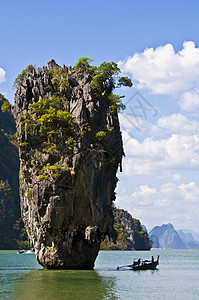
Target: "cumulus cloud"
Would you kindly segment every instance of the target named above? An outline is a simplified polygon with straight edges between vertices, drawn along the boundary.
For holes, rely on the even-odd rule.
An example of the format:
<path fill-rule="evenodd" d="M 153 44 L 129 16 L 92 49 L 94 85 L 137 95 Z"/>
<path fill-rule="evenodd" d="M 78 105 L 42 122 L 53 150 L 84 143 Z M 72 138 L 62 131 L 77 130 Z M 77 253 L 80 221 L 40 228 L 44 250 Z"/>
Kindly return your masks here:
<path fill-rule="evenodd" d="M 170 181 L 175 182 L 183 180 L 183 176 L 181 174 L 177 173 L 172 174 L 172 173 L 168 171 L 169 172 L 164 172 L 166 173 L 162 174 L 156 178 L 163 180 L 172 180 Z"/>
<path fill-rule="evenodd" d="M 149 91 L 154 94 L 162 94 L 174 96 L 177 100 L 181 109 L 181 113 L 175 113 L 152 120 L 148 118 L 148 113 L 151 112 L 154 118 L 152 108 L 144 98 L 144 108 L 147 108 L 147 117 L 141 116 L 141 108 L 134 97 L 130 108 L 134 109 L 134 114 L 129 111 L 125 114 L 120 116 L 120 120 L 125 152 L 126 156 L 123 162 L 123 172 L 120 176 L 121 184 L 125 186 L 125 179 L 128 184 L 131 179 L 133 184 L 127 188 L 123 194 L 119 188 L 117 194 L 116 205 L 130 211 L 135 218 L 139 218 L 148 228 L 165 223 L 172 223 L 178 228 L 186 227 L 193 230 L 198 221 L 199 205 L 199 186 L 194 182 L 195 172 L 199 167 L 199 123 L 198 119 L 192 120 L 199 110 L 199 88 L 196 87 L 199 83 L 199 51 L 194 42 L 188 42 L 184 42 L 181 50 L 176 52 L 171 44 L 148 49 L 140 53 L 135 54 L 124 61 L 118 62 L 122 72 L 131 74 L 133 78 L 135 87 L 147 89 L 145 93 Z M 133 188 L 137 182 L 142 182 L 142 185 Z M 127 193 L 130 189 L 132 193 Z M 163 181 L 167 183 L 162 184 Z"/>
<path fill-rule="evenodd" d="M 6 72 L 0 67 L 0 84 L 5 81 L 5 76 Z"/>
<path fill-rule="evenodd" d="M 199 83 L 199 50 L 192 41 L 183 42 L 183 49 L 176 53 L 175 52 L 173 45 L 169 44 L 155 48 L 149 48 L 140 53 L 135 54 L 124 61 L 120 61 L 119 65 L 122 71 L 128 73 L 132 74 L 133 78 L 136 82 L 138 88 L 146 88 L 155 94 L 166 94 L 175 95 L 179 93 L 192 88 L 195 84 Z"/>
<path fill-rule="evenodd" d="M 155 126 L 154 124 L 151 128 L 152 133 L 159 135 L 167 133 L 181 134 L 186 135 L 190 135 L 197 134 L 199 129 L 199 122 L 195 120 L 191 120 L 179 113 L 177 113 L 170 115 L 161 117 L 157 122 Z"/>
<path fill-rule="evenodd" d="M 119 118 L 121 126 L 123 130 L 126 130 L 130 132 L 132 129 L 137 131 L 140 132 L 143 128 L 145 125 L 146 121 L 145 121 L 138 117 L 133 117 L 125 113 L 124 114 L 120 113 L 119 114 Z"/>
<path fill-rule="evenodd" d="M 159 140 L 155 140 L 152 138 L 146 138 L 142 143 L 132 137 L 130 137 L 128 142 L 125 146 L 125 152 L 127 156 L 124 160 L 124 165 L 123 170 L 125 176 L 130 176 L 138 174 L 140 175 L 159 174 L 169 170 L 193 170 L 199 167 L 199 135 L 195 134 L 189 136 L 177 134 L 172 134 L 171 136 Z M 123 132 L 122 134 L 128 136 L 128 132 Z M 127 140 L 127 137 L 124 138 Z"/>
<path fill-rule="evenodd" d="M 120 207 L 124 207 L 132 213 L 133 217 L 140 219 L 148 228 L 165 223 L 172 222 L 177 229 L 181 228 L 184 226 L 193 230 L 198 222 L 199 206 L 199 188 L 195 182 L 192 181 L 187 183 L 177 184 L 170 182 L 165 183 L 158 188 L 151 187 L 147 185 L 143 185 L 136 188 L 132 194 L 126 195 L 118 196 L 116 200 L 116 205 Z"/>
<path fill-rule="evenodd" d="M 186 112 L 194 112 L 199 110 L 199 90 L 196 90 L 192 91 L 188 91 L 182 94 L 179 101 L 179 104 L 182 110 Z"/>
<path fill-rule="evenodd" d="M 166 174 L 177 173 L 188 170 L 188 171 L 195 170 L 199 167 L 199 121 L 190 119 L 179 113 L 175 113 L 175 114 L 164 116 L 158 119 L 155 125 L 147 123 L 148 127 L 147 132 L 143 121 L 140 125 L 140 130 L 143 134 L 139 140 L 135 138 L 135 128 L 132 128 L 131 122 L 125 123 L 125 119 L 120 115 L 121 128 L 123 129 L 122 134 L 123 142 L 126 156 L 123 162 L 123 172 L 122 177 L 130 177 L 136 175 L 147 175 L 152 174 L 160 177 Z M 180 176 L 176 176 L 173 180 L 178 181 Z M 144 137 L 146 132 L 149 137 Z"/>

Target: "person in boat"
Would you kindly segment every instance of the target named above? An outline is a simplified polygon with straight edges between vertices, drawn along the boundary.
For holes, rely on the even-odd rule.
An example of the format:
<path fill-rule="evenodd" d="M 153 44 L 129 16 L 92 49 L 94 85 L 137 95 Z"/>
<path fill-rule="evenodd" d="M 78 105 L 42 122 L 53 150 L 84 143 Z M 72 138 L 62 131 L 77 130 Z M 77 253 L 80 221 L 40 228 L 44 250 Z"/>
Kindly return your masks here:
<path fill-rule="evenodd" d="M 135 260 L 134 259 L 133 266 L 139 266 L 141 261 L 140 257 L 137 261 Z"/>

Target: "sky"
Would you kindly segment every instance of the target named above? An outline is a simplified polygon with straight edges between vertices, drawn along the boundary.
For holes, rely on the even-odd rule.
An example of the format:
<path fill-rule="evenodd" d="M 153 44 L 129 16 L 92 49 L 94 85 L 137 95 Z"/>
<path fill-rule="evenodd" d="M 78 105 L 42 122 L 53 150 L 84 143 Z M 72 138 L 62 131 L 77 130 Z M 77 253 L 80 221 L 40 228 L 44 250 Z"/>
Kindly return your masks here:
<path fill-rule="evenodd" d="M 199 20 L 198 16 L 199 6 L 199 1 L 195 0 L 170 0 L 164 1 L 150 0 L 98 1 L 38 0 L 32 1 L 12 0 L 6 1 L 0 0 L 0 91 L 13 105 L 15 91 L 12 86 L 15 79 L 20 72 L 30 64 L 40 67 L 46 65 L 49 60 L 54 59 L 60 65 L 70 65 L 74 66 L 80 57 L 85 56 L 92 58 L 95 65 L 99 65 L 102 61 L 114 61 L 118 64 L 123 74 L 131 77 L 133 84 L 133 88 L 124 88 L 119 91 L 120 95 L 125 95 L 124 102 L 126 109 L 120 113 L 120 122 L 126 156 L 123 160 L 123 172 L 117 174 L 119 181 L 116 191 L 117 195 L 115 205 L 128 211 L 149 229 L 163 224 L 172 223 L 176 229 L 186 228 L 199 231 L 199 101 Z"/>

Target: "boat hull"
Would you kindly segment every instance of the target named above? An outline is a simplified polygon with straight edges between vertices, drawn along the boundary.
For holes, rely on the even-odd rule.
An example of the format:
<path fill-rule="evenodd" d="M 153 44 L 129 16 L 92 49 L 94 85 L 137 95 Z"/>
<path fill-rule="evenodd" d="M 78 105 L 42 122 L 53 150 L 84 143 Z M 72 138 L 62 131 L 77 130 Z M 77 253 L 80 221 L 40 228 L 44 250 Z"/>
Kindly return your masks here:
<path fill-rule="evenodd" d="M 155 270 L 158 264 L 158 261 L 151 263 L 144 263 L 138 266 L 132 266 L 132 270 Z"/>

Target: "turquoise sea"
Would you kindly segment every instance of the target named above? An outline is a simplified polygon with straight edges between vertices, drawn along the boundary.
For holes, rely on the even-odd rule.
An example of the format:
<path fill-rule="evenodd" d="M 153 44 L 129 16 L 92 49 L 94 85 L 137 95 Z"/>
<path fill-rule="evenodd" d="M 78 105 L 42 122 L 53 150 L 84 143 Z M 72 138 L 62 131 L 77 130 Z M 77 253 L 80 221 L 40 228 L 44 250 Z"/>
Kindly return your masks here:
<path fill-rule="evenodd" d="M 86 299 L 90 300 L 105 299 L 130 299 L 143 300 L 147 299 L 190 300 L 199 299 L 199 250 L 153 250 L 149 251 L 100 251 L 95 265 L 95 269 L 91 271 L 75 271 L 65 270 L 61 271 L 55 270 L 43 270 L 36 260 L 34 254 L 19 254 L 15 251 L 0 251 L 0 299 L 25 299 L 36 300 L 40 299 L 44 300 L 55 299 Z M 117 266 L 129 264 L 136 258 L 150 259 L 152 255 L 156 258 L 159 253 L 160 257 L 160 264 L 157 270 L 153 271 L 149 270 L 145 271 L 134 271 L 123 268 L 120 270 L 116 270 Z"/>

